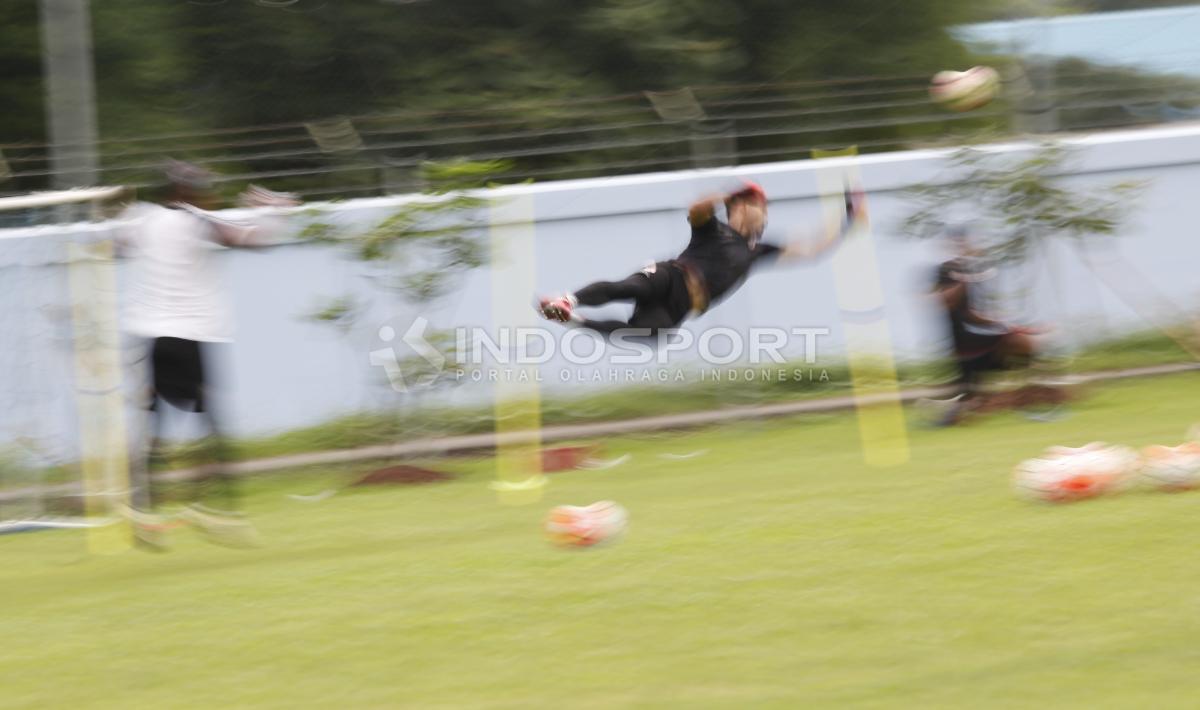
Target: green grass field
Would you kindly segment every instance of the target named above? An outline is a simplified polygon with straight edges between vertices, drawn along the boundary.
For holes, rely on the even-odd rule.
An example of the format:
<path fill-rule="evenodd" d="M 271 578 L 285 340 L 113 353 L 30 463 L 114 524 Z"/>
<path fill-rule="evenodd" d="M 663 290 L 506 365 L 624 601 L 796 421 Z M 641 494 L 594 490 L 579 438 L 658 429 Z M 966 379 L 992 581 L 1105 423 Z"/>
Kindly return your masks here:
<path fill-rule="evenodd" d="M 633 455 L 623 467 L 555 476 L 539 505 L 501 508 L 488 488 L 489 460 L 449 459 L 436 464 L 461 475 L 456 482 L 414 487 L 348 491 L 319 503 L 298 503 L 286 494 L 316 492 L 371 467 L 297 471 L 248 481 L 248 505 L 268 542 L 262 550 L 234 551 L 206 545 L 184 530 L 171 554 L 85 558 L 79 532 L 0 536 L 3 648 L 0 652 L 0 708 L 427 708 L 656 707 L 1139 708 L 1196 707 L 1200 628 L 1200 495 L 1140 492 L 1061 507 L 1017 500 L 1008 482 L 1011 465 L 1053 443 L 1079 444 L 1096 438 L 1134 445 L 1177 442 L 1199 415 L 1200 377 L 1183 375 L 1100 386 L 1065 420 L 1039 424 L 1005 413 L 956 430 L 912 429 L 912 463 L 883 471 L 862 466 L 854 418 L 843 414 L 752 423 L 696 432 L 609 440 L 604 456 Z M 633 523 L 627 538 L 612 547 L 580 551 L 552 549 L 540 535 L 541 518 L 552 503 L 590 503 L 605 497 L 627 506 Z M 658 458 L 700 450 L 708 453 L 684 461 Z"/>

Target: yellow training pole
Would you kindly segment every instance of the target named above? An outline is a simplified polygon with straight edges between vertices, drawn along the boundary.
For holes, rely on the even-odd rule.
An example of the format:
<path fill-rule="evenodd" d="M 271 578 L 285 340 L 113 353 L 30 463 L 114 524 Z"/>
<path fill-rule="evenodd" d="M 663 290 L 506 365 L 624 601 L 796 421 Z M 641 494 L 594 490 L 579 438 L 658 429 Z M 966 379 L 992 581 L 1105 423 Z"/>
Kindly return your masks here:
<path fill-rule="evenodd" d="M 864 204 L 861 216 L 832 258 L 837 298 L 845 332 L 853 395 L 856 401 L 860 439 L 865 463 L 879 468 L 907 463 L 910 455 L 906 423 L 900 396 L 874 240 Z M 845 207 L 841 196 L 848 185 L 855 189 L 862 183 L 857 167 L 851 160 L 840 160 L 835 163 L 818 166 L 817 179 L 826 220 L 844 220 Z M 812 150 L 814 159 L 847 158 L 857 155 L 857 147 L 837 151 Z"/>
<path fill-rule="evenodd" d="M 494 387 L 494 406 L 496 446 L 496 480 L 492 485 L 501 503 L 513 505 L 534 503 L 540 500 L 546 480 L 542 472 L 540 390 L 537 365 L 513 361 L 500 366 L 501 371 Z M 491 285 L 493 322 L 499 338 L 507 336 L 512 344 L 509 353 L 517 355 L 517 328 L 534 328 L 540 326 L 531 301 L 536 274 L 534 201 L 531 195 L 492 201 L 490 209 Z"/>

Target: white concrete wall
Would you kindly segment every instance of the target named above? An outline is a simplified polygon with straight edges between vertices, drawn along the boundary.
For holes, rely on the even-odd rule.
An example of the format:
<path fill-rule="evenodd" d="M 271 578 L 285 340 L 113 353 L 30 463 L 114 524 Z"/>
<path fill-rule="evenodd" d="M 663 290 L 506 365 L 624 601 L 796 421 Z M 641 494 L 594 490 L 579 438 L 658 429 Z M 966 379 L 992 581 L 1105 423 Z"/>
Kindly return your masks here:
<path fill-rule="evenodd" d="M 813 226 L 822 218 L 816 171 L 854 165 L 867 191 L 886 313 L 896 354 L 912 359 L 940 353 L 945 346 L 943 328 L 924 293 L 941 247 L 900 237 L 898 227 L 908 207 L 900 190 L 923 181 L 953 178 L 945 169 L 946 150 L 898 153 L 511 187 L 491 191 L 499 201 L 531 199 L 536 220 L 536 282 L 506 284 L 529 295 L 575 289 L 591 280 L 621 278 L 651 260 L 673 257 L 689 239 L 684 209 L 693 199 L 745 177 L 760 181 L 772 198 L 768 240 L 793 227 Z M 396 397 L 368 361 L 370 351 L 384 347 L 378 328 L 388 323 L 402 334 L 417 313 L 371 288 L 363 266 L 333 248 L 291 243 L 260 252 L 230 252 L 222 255 L 237 311 L 238 341 L 227 352 L 225 410 L 236 434 L 261 434 L 319 422 L 354 411 L 398 405 Z M 1131 179 L 1151 181 L 1122 235 L 1110 248 L 1132 294 L 1154 289 L 1177 304 L 1195 308 L 1200 287 L 1192 273 L 1200 260 L 1200 242 L 1194 236 L 1195 185 L 1200 184 L 1200 127 L 1191 125 L 1077 137 L 1077 163 L 1069 182 L 1079 187 Z M 10 334 L 1 351 L 0 394 L 11 401 L 0 416 L 0 439 L 32 432 L 69 448 L 72 412 L 68 336 L 61 312 L 66 293 L 61 260 L 63 241 L 85 237 L 91 228 L 0 230 L 0 267 L 7 281 L 4 298 Z M 844 333 L 829 260 L 815 264 L 763 270 L 727 301 L 687 326 L 695 333 L 714 327 L 810 326 L 831 328 L 819 354 L 825 363 L 841 359 Z M 1146 327 L 1145 317 L 1098 282 L 1063 243 L 1054 248 L 1038 287 L 1048 296 L 1040 312 L 1025 315 L 1059 326 L 1054 338 L 1061 347 Z M 422 313 L 435 327 L 476 326 L 493 329 L 491 271 L 485 267 L 464 279 L 462 286 L 436 308 Z M 327 299 L 349 292 L 374 300 L 371 313 L 349 335 L 302 319 Z M 320 206 L 329 219 L 348 226 L 366 224 L 407 198 L 381 198 Z M 558 381 L 565 362 L 556 359 L 541 367 L 547 391 L 585 390 L 598 384 Z M 488 396 L 488 387 L 468 386 L 420 395 L 419 401 L 471 401 Z M 1030 146 L 1006 143 L 988 150 L 1019 153 Z M 1147 299 L 1150 309 L 1163 314 L 1162 300 Z"/>

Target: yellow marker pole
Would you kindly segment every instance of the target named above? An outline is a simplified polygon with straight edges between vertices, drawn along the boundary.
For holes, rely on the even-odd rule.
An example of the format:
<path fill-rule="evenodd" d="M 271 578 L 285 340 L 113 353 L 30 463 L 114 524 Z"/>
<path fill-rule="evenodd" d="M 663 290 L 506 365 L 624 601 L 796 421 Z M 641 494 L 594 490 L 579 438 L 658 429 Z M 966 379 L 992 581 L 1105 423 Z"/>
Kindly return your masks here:
<path fill-rule="evenodd" d="M 514 362 L 502 367 L 494 389 L 494 406 L 496 446 L 496 480 L 492 485 L 501 503 L 512 505 L 530 504 L 540 500 L 546 480 L 542 472 L 540 390 L 537 365 Z M 490 222 L 492 319 L 500 338 L 506 330 L 512 345 L 508 352 L 517 354 L 516 332 L 518 328 L 534 328 L 540 326 L 531 301 L 536 274 L 534 203 L 533 196 L 525 196 L 493 201 L 490 207 Z"/>
<path fill-rule="evenodd" d="M 900 396 L 874 239 L 864 207 L 863 214 L 832 258 L 837 298 L 845 332 L 853 395 L 856 399 L 860 438 L 865 464 L 878 467 L 896 466 L 907 462 L 910 456 L 906 423 Z M 847 185 L 857 186 L 862 184 L 857 168 L 849 159 L 825 166 L 818 165 L 817 178 L 825 219 L 839 225 L 845 214 L 844 201 L 841 196 Z M 857 156 L 857 147 L 838 151 L 813 150 L 813 157 L 819 159 Z M 864 404 L 864 398 L 891 395 L 884 403 Z"/>
<path fill-rule="evenodd" d="M 115 523 L 87 528 L 88 550 L 98 554 L 111 554 L 130 549 L 133 530 L 123 514 L 130 501 L 130 481 L 118 327 L 116 268 L 111 240 L 90 245 L 68 244 L 68 279 L 72 302 L 74 361 L 80 440 L 80 454 L 86 515 L 90 520 L 115 519 Z"/>

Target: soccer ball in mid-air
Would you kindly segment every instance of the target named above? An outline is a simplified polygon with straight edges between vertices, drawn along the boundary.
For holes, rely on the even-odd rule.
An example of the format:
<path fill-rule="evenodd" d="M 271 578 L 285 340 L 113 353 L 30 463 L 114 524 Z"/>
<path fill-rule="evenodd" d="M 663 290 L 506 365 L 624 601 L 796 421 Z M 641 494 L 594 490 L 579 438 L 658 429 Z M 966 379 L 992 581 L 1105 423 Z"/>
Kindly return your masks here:
<path fill-rule="evenodd" d="M 1024 461 L 1014 469 L 1014 484 L 1019 492 L 1028 497 L 1051 502 L 1067 502 L 1094 497 L 1122 489 L 1130 482 L 1138 468 L 1139 460 L 1138 454 L 1128 447 L 1111 445 L 1101 442 L 1093 442 L 1081 447 L 1050 447 L 1039 457 Z"/>
<path fill-rule="evenodd" d="M 930 97 L 937 103 L 950 110 L 958 112 L 967 111 L 984 106 L 994 98 L 998 91 L 1000 82 L 998 74 L 995 69 L 985 66 L 976 66 L 963 72 L 953 71 L 941 71 L 932 78 L 929 88 Z"/>
<path fill-rule="evenodd" d="M 1140 471 L 1143 480 L 1162 490 L 1171 491 L 1180 491 L 1200 487 L 1200 442 L 1189 442 L 1175 447 L 1161 446 L 1150 446 L 1142 449 L 1142 465 Z"/>
<path fill-rule="evenodd" d="M 551 542 L 557 545 L 567 547 L 587 547 L 613 540 L 625 531 L 629 515 L 623 507 L 612 501 L 601 501 L 587 506 L 560 505 L 552 509 L 545 522 L 545 531 Z"/>

